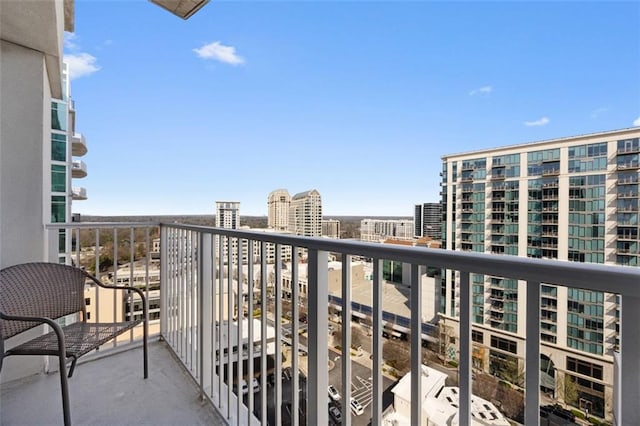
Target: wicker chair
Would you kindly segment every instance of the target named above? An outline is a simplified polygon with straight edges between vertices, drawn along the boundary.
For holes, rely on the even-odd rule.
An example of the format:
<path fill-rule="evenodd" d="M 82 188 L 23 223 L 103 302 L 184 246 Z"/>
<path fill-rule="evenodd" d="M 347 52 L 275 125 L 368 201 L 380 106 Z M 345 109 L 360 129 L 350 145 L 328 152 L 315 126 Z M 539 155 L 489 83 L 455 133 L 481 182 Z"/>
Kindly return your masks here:
<path fill-rule="evenodd" d="M 64 419 L 65 425 L 71 425 L 68 385 L 68 378 L 72 376 L 78 358 L 139 324 L 143 323 L 143 360 L 144 378 L 148 378 L 148 355 L 147 351 L 148 329 L 148 317 L 146 300 L 143 292 L 138 288 L 105 285 L 96 278 L 81 269 L 66 265 L 51 263 L 26 263 L 0 269 L 0 371 L 3 357 L 13 355 L 50 355 L 59 357 L 59 363 Z M 84 294 L 85 283 L 88 279 L 100 287 L 137 292 L 143 301 L 143 319 L 109 323 L 87 323 L 87 319 Z M 23 344 L 4 351 L 4 340 L 42 324 L 47 324 L 54 330 L 49 333 L 39 336 Z M 62 327 L 54 320 L 75 313 L 80 313 L 81 321 Z M 71 365 L 67 376 L 66 359 L 71 358 Z"/>

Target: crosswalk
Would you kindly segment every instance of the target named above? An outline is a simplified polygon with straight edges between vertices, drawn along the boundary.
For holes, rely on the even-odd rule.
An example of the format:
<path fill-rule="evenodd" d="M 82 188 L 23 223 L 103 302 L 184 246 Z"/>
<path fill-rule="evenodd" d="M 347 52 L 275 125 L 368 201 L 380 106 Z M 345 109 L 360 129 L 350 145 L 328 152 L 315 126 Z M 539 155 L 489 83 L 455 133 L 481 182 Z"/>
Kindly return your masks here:
<path fill-rule="evenodd" d="M 356 380 L 351 382 L 351 396 L 359 401 L 361 405 L 365 408 L 372 403 L 372 388 L 373 386 L 371 377 L 366 379 L 356 375 L 355 378 Z"/>

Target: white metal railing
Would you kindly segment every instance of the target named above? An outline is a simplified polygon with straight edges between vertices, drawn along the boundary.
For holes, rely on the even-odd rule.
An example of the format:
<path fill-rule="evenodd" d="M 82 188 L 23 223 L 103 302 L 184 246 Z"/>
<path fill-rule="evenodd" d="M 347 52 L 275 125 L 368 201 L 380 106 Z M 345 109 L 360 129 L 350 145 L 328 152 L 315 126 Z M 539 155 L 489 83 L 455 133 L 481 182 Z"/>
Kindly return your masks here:
<path fill-rule="evenodd" d="M 117 222 L 91 223 L 76 222 L 72 223 L 58 223 L 46 225 L 49 243 L 50 258 L 66 257 L 66 263 L 90 270 L 105 283 L 119 285 L 136 286 L 144 290 L 149 308 L 149 337 L 160 335 L 159 302 L 159 295 L 156 287 L 160 287 L 159 266 L 159 252 L 157 261 L 153 261 L 151 238 L 159 232 L 158 223 L 148 222 Z M 130 293 L 124 299 L 116 291 L 103 292 L 94 286 L 86 288 L 84 298 L 90 300 L 86 311 L 91 315 L 87 322 L 118 322 L 135 315 L 141 315 L 140 300 L 136 300 L 135 293 Z M 100 347 L 99 353 L 104 354 L 110 350 L 142 342 L 142 325 Z"/>
<path fill-rule="evenodd" d="M 202 396 L 210 400 L 231 424 L 267 424 L 270 406 L 273 410 L 269 423 L 281 424 L 282 418 L 282 343 L 281 256 L 283 247 L 292 247 L 292 282 L 298 282 L 299 253 L 306 253 L 308 268 L 308 364 L 306 416 L 307 424 L 327 424 L 328 348 L 327 325 L 328 286 L 327 265 L 329 252 L 338 257 L 342 264 L 342 348 L 351 347 L 351 258 L 356 256 L 373 259 L 372 407 L 371 424 L 381 424 L 383 410 L 382 349 L 382 260 L 391 260 L 409 264 L 411 271 L 411 330 L 422 330 L 422 289 L 419 278 L 422 268 L 428 266 L 458 271 L 460 279 L 459 292 L 460 347 L 459 366 L 459 425 L 471 425 L 471 273 L 517 279 L 526 282 L 526 299 L 530 308 L 526 314 L 525 373 L 525 424 L 539 424 L 540 392 L 540 283 L 550 283 L 621 295 L 621 348 L 616 371 L 625 371 L 615 378 L 615 423 L 620 424 L 640 424 L 640 343 L 637 326 L 640 322 L 640 270 L 633 268 L 524 258 L 349 241 L 302 237 L 175 224 L 161 224 L 162 301 L 161 334 L 200 385 Z M 261 348 L 259 367 L 262 389 L 260 401 L 255 401 L 250 389 L 245 403 L 238 385 L 246 375 L 251 389 L 251 375 L 244 372 L 240 357 L 254 358 L 254 340 Z M 276 261 L 273 267 L 276 295 L 273 319 L 268 316 L 266 295 L 267 265 L 264 255 L 254 260 L 254 249 L 259 246 L 265 254 L 267 243 L 276 246 Z M 300 383 L 298 353 L 298 321 L 293 321 L 291 336 L 292 354 L 292 413 L 298 413 Z M 245 304 L 252 320 L 257 301 L 253 282 L 259 276 L 259 339 L 253 321 L 248 321 L 247 351 L 231 350 L 228 356 L 215 356 L 245 340 L 241 326 Z M 351 358 L 342 356 L 343 424 L 350 425 Z M 411 424 L 421 424 L 422 410 L 421 374 L 411 374 Z M 421 332 L 410 336 L 411 372 L 421 371 Z M 275 346 L 271 355 L 267 345 L 268 323 L 274 324 Z M 292 318 L 298 318 L 298 286 L 293 285 Z M 274 371 L 275 384 L 268 396 L 266 376 Z M 275 361 L 273 367 L 268 369 L 267 360 L 271 356 Z M 299 424 L 298 415 L 291 418 L 293 426 Z M 243 289 L 244 273 L 248 286 Z"/>

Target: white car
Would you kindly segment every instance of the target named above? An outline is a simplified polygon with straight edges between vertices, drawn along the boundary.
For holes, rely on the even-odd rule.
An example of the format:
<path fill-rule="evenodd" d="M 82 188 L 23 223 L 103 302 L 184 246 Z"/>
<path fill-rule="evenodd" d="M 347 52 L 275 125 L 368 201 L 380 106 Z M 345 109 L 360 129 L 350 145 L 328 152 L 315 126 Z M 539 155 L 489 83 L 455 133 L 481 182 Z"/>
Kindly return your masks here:
<path fill-rule="evenodd" d="M 351 412 L 352 410 L 353 414 L 357 416 L 363 414 L 364 410 L 364 409 L 357 399 L 353 398 L 350 402 Z"/>
<path fill-rule="evenodd" d="M 259 382 L 256 378 L 252 378 L 252 390 L 254 393 L 260 391 L 260 386 Z M 249 391 L 247 382 L 243 379 L 241 383 L 241 391 L 243 395 L 244 395 L 248 394 L 248 390 Z"/>
<path fill-rule="evenodd" d="M 341 397 L 338 391 L 333 385 L 329 385 L 328 388 L 328 393 L 332 400 L 334 401 L 338 401 Z"/>

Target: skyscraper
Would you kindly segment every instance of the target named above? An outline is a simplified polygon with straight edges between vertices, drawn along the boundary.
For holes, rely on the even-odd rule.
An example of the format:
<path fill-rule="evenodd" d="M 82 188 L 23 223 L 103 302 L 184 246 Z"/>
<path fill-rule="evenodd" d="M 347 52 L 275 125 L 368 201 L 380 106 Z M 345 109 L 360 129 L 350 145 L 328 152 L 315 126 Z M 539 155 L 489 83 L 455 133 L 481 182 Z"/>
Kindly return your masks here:
<path fill-rule="evenodd" d="M 220 201 L 216 201 L 216 227 L 226 228 L 233 229 L 238 229 L 240 225 L 240 202 Z"/>
<path fill-rule="evenodd" d="M 571 261 L 638 266 L 640 257 L 639 210 L 640 128 L 632 128 L 453 155 L 443 156 L 442 192 L 446 221 L 444 225 L 444 246 L 448 249 Z M 618 298 L 615 294 L 563 287 L 561 282 L 551 282 L 541 285 L 540 324 L 541 356 L 541 388 L 560 396 L 568 379 L 576 384 L 578 397 L 573 403 L 600 417 L 610 418 L 612 409 L 613 355 L 619 344 Z M 524 311 L 535 307 L 525 305 L 524 282 L 494 275 L 471 274 L 474 367 L 511 380 L 523 367 L 525 331 Z M 445 295 L 441 309 L 443 327 L 455 333 L 458 310 L 459 281 L 457 275 L 448 270 L 444 275 L 441 292 Z"/>
<path fill-rule="evenodd" d="M 317 237 L 322 236 L 322 206 L 320 193 L 317 190 L 313 189 L 294 195 L 291 199 L 289 213 L 289 231 L 297 235 Z"/>
<path fill-rule="evenodd" d="M 285 189 L 278 189 L 271 192 L 268 197 L 268 227 L 280 231 L 285 231 L 288 229 L 289 213 L 291 198 L 287 190 Z"/>
<path fill-rule="evenodd" d="M 442 239 L 442 205 L 439 203 L 424 203 L 415 205 L 414 215 L 415 237 L 429 237 L 433 239 Z"/>

